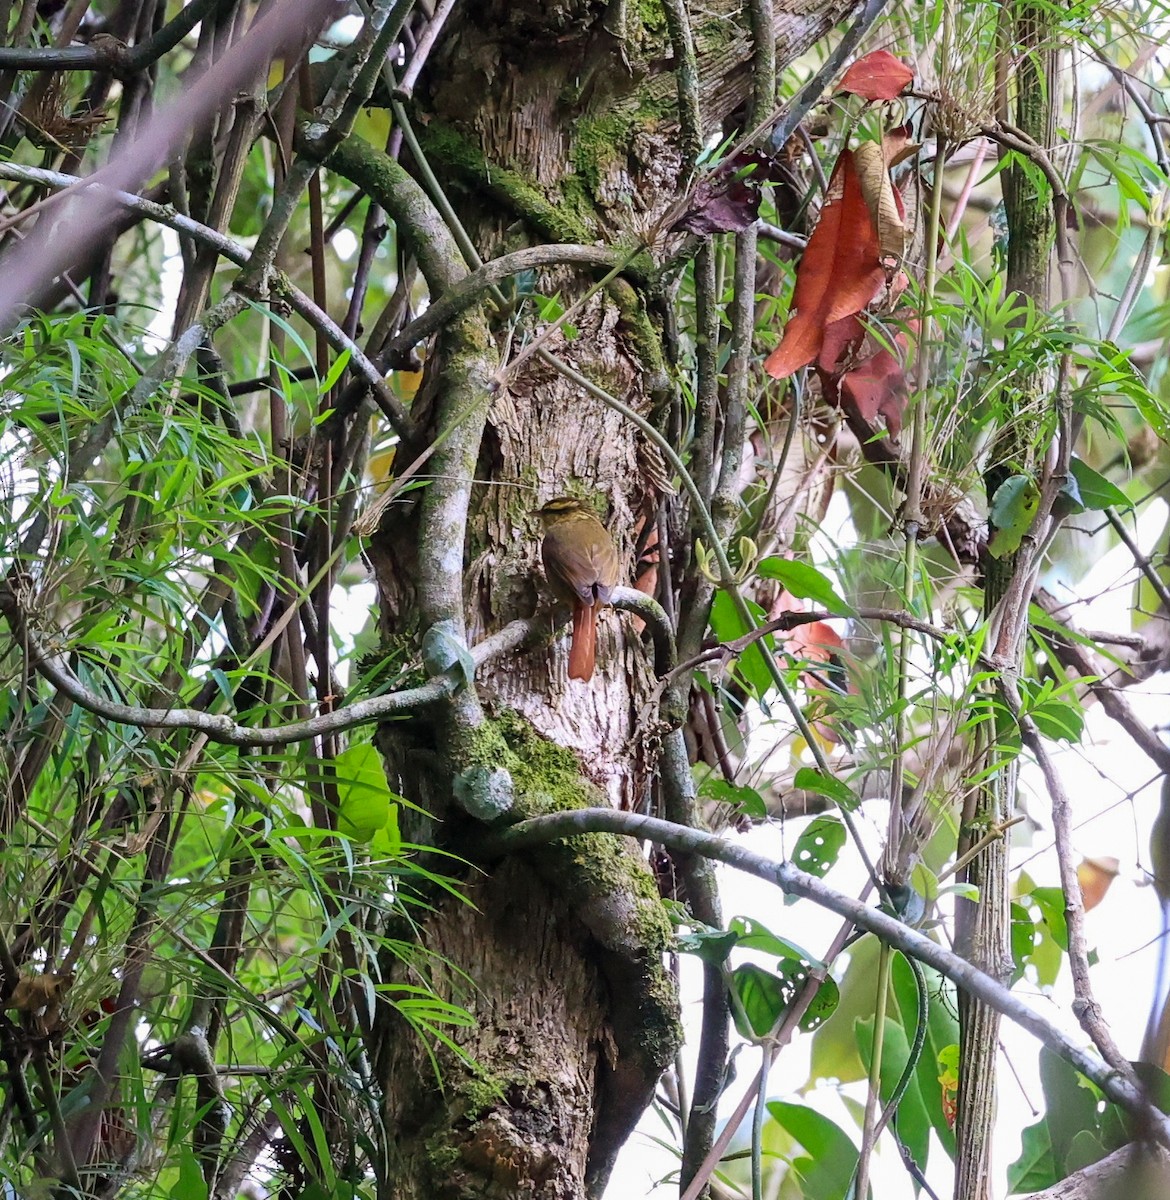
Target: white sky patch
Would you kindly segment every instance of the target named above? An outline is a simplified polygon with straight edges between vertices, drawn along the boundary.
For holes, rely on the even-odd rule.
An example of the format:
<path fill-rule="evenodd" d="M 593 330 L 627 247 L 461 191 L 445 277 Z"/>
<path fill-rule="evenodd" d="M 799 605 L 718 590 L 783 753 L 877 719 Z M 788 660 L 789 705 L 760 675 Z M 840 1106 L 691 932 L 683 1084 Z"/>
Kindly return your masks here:
<path fill-rule="evenodd" d="M 354 255 L 358 249 L 359 241 L 355 233 L 347 227 L 343 227 L 333 236 L 332 245 L 334 251 L 342 261 L 349 261 Z"/>
<path fill-rule="evenodd" d="M 183 266 L 178 233 L 164 225 L 161 230 L 163 249 L 163 258 L 160 275 L 160 306 L 147 327 L 143 339 L 144 349 L 150 353 L 161 353 L 169 343 L 183 276 Z"/>

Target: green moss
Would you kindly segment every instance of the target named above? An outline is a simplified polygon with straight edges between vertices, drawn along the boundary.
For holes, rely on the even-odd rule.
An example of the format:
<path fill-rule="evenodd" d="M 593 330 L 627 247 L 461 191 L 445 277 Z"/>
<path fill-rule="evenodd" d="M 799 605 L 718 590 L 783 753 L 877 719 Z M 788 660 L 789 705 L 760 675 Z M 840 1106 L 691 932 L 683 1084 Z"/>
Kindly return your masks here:
<path fill-rule="evenodd" d="M 477 1067 L 477 1076 L 466 1081 L 459 1089 L 459 1097 L 462 1103 L 464 1117 L 470 1121 L 476 1121 L 487 1112 L 499 1106 L 505 1099 L 509 1081 L 492 1075 L 481 1067 Z"/>
<path fill-rule="evenodd" d="M 505 765 L 511 771 L 517 792 L 517 815 L 528 816 L 595 805 L 604 802 L 596 788 L 582 776 L 578 759 L 572 752 L 537 734 L 519 714 L 508 709 L 496 719 L 495 725 L 506 746 L 509 760 Z"/>
<path fill-rule="evenodd" d="M 625 158 L 635 123 L 635 114 L 611 111 L 600 115 L 585 115 L 576 121 L 573 132 L 572 160 L 575 168 L 592 195 L 596 195 L 602 176 L 611 165 Z"/>
<path fill-rule="evenodd" d="M 618 278 L 610 282 L 609 293 L 618 306 L 623 330 L 629 340 L 633 354 L 647 380 L 650 393 L 657 403 L 670 387 L 670 376 L 663 353 L 660 334 L 651 322 L 638 292 L 624 279 Z"/>
<path fill-rule="evenodd" d="M 637 0 L 637 11 L 639 22 L 645 30 L 656 33 L 660 33 L 666 29 L 666 19 L 665 8 L 661 0 Z"/>
<path fill-rule="evenodd" d="M 435 1181 L 446 1180 L 461 1166 L 461 1156 L 458 1149 L 450 1144 L 444 1134 L 436 1134 L 426 1142 L 425 1157 L 429 1172 Z"/>
<path fill-rule="evenodd" d="M 677 986 L 671 974 L 664 969 L 655 972 L 647 979 L 645 1000 L 639 1013 L 641 1044 L 644 1059 L 663 1070 L 670 1064 L 683 1040 L 683 1031 L 679 1017 Z"/>
<path fill-rule="evenodd" d="M 567 205 L 553 204 L 535 183 L 518 173 L 488 160 L 479 148 L 450 126 L 435 121 L 417 131 L 425 151 L 435 164 L 470 188 L 487 191 L 510 210 L 526 220 L 532 227 L 554 241 L 585 244 L 596 237 L 596 215 L 578 203 Z"/>
<path fill-rule="evenodd" d="M 513 766 L 512 757 L 502 734 L 496 723 L 491 721 L 486 721 L 467 732 L 460 761 L 463 767 L 500 765 L 512 771 Z"/>

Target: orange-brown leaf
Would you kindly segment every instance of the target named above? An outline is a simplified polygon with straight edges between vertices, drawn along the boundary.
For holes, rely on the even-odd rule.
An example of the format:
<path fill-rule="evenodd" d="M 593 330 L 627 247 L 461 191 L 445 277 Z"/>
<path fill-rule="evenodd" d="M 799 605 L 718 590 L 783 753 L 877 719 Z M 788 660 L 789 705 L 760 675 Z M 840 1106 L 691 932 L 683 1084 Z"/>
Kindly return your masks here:
<path fill-rule="evenodd" d="M 879 416 L 884 417 L 887 429 L 892 437 L 899 437 L 908 396 L 908 388 L 901 363 L 889 350 L 883 348 L 841 378 L 840 387 L 843 398 L 855 405 L 858 411 L 871 426 Z M 905 334 L 899 334 L 895 340 L 900 349 L 904 349 L 906 344 Z"/>
<path fill-rule="evenodd" d="M 901 94 L 914 78 L 914 70 L 886 50 L 875 50 L 853 63 L 842 78 L 837 90 L 857 95 L 868 101 L 881 101 L 892 100 Z"/>
<path fill-rule="evenodd" d="M 1102 856 L 1094 858 L 1086 858 L 1077 866 L 1077 877 L 1081 889 L 1084 909 L 1089 911 L 1101 902 L 1112 883 L 1119 873 L 1119 860 L 1112 856 Z"/>
<path fill-rule="evenodd" d="M 798 266 L 791 315 L 779 346 L 767 358 L 764 369 L 774 378 L 784 378 L 819 358 L 828 326 L 861 312 L 873 299 L 887 278 L 881 264 L 878 237 L 860 185 L 852 151 L 843 151 L 833 173 L 821 215 Z"/>

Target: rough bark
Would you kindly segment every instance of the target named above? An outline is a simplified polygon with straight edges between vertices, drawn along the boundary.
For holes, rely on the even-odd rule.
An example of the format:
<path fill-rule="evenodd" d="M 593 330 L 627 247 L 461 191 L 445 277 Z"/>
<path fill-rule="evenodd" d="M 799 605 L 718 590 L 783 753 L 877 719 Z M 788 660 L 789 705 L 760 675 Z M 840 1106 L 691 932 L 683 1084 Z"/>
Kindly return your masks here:
<path fill-rule="evenodd" d="M 956 1130 L 958 1150 L 954 1194 L 956 1200 L 991 1200 L 991 1137 L 995 1108 L 999 1015 L 983 1004 L 960 992 L 960 1076 Z M 1013 122 L 1040 145 L 1052 146 L 1055 135 L 1055 51 L 1051 47 L 1051 12 L 1027 1 L 1002 4 L 1003 55 L 1014 81 Z M 1053 228 L 1051 196 L 1046 185 L 1016 163 L 1007 164 L 1003 173 L 1003 194 L 1008 225 L 1007 288 L 1032 300 L 1040 313 L 1048 310 Z M 956 910 L 956 947 L 972 962 L 996 978 L 1007 979 L 1011 970 L 1008 853 L 1008 839 L 995 839 L 968 867 L 965 878 L 979 889 L 979 903 L 960 902 Z M 988 499 L 1011 474 L 1033 472 L 1038 464 L 1036 433 L 1043 406 L 1051 403 L 1052 378 L 1046 369 L 1018 373 L 1002 400 L 1004 415 L 986 476 Z M 973 796 L 974 803 L 965 811 L 959 854 L 989 829 L 1010 819 L 1016 808 L 1018 769 L 1014 762 L 1007 765 Z M 985 560 L 984 611 L 989 616 L 1007 593 L 1018 566 L 1016 554 Z M 1014 653 L 1022 655 L 1022 634 Z"/>
<path fill-rule="evenodd" d="M 389 1020 L 374 1032 L 395 1161 L 388 1165 L 388 1196 L 576 1197 L 601 1193 L 619 1151 L 678 1044 L 676 1001 L 663 961 L 670 929 L 644 861 L 615 841 L 593 839 L 461 875 L 474 908 L 437 890 L 418 922 L 418 938 L 431 954 L 428 980 L 475 1015 L 475 1027 L 453 1032 L 467 1058 L 440 1051 L 441 1093 L 420 1041 Z M 556 6 L 492 0 L 458 6 L 417 90 L 413 116 L 423 150 L 483 257 L 543 240 L 633 246 L 650 235 L 681 189 L 684 171 L 669 36 L 658 4 L 572 2 Z M 478 830 L 497 785 L 522 815 L 600 800 L 632 808 L 647 801 L 662 733 L 650 697 L 653 655 L 630 617 L 609 611 L 598 624 L 598 668 L 590 685 L 568 680 L 565 630 L 483 672 L 464 710 L 385 727 L 379 739 L 401 791 L 428 815 L 411 814 L 404 831 L 474 859 Z M 437 614 L 419 611 L 428 556 L 463 554 L 463 617 L 469 641 L 543 605 L 535 508 L 565 491 L 595 498 L 630 573 L 638 522 L 652 517 L 662 493 L 662 466 L 637 429 L 543 362 L 533 357 L 490 399 L 465 524 L 447 545 L 419 544 L 419 510 L 393 509 L 371 549 L 387 643 L 411 643 Z M 663 421 L 677 403 L 653 296 L 621 277 L 572 318 L 578 335 L 550 340 L 547 350 L 651 420 Z M 750 28 L 738 5 L 721 0 L 691 11 L 699 59 L 699 96 L 707 133 L 723 125 L 749 91 Z M 825 32 L 850 5 L 834 0 L 777 12 L 777 54 L 785 62 Z M 442 423 L 447 388 L 441 356 L 433 356 L 416 411 Z M 536 278 L 534 290 L 570 303 L 592 280 L 562 269 Z M 533 333 L 527 310 L 508 344 L 508 317 L 493 316 L 484 362 Z M 434 461 L 423 507 L 448 486 Z M 648 252 L 657 260 L 673 246 L 655 234 Z M 433 866 L 458 876 L 450 859 Z"/>

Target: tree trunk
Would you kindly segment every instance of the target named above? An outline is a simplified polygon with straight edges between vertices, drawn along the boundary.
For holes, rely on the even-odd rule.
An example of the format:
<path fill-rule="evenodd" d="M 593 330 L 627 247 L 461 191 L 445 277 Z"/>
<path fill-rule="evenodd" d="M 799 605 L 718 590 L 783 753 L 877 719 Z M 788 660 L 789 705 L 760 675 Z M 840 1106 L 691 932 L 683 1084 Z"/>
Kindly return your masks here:
<path fill-rule="evenodd" d="M 465 1058 L 440 1047 L 435 1055 L 394 1016 L 374 1030 L 390 1144 L 387 1196 L 597 1196 L 680 1039 L 673 981 L 663 962 L 671 930 L 644 860 L 615 839 L 596 838 L 503 863 L 482 862 L 482 817 L 496 802 L 524 815 L 585 803 L 641 807 L 649 802 L 662 732 L 653 700 L 653 658 L 631 616 L 609 610 L 599 619 L 597 671 L 590 684 L 568 680 L 565 631 L 484 668 L 452 710 L 384 727 L 379 739 L 400 791 L 421 810 L 404 816 L 404 835 L 481 860 L 470 873 L 448 858 L 429 864 L 458 878 L 470 904 L 436 888 L 417 924 L 429 984 L 474 1014 L 474 1027 L 453 1031 Z M 424 154 L 482 256 L 549 241 L 650 248 L 572 317 L 577 336 L 554 335 L 546 350 L 659 426 L 684 419 L 648 280 L 678 243 L 656 227 L 685 186 L 688 165 L 681 146 L 670 34 L 659 4 L 498 2 L 459 5 L 416 93 L 415 124 Z M 413 508 L 385 521 L 371 548 L 387 643 L 411 642 L 440 619 L 465 625 L 469 644 L 542 606 L 554 626 L 539 568 L 538 506 L 565 492 L 591 499 L 613 533 L 630 583 L 637 530 L 657 513 L 667 477 L 658 453 L 634 426 L 546 362 L 533 356 L 486 400 L 502 346 L 517 351 L 532 334 L 529 304 L 508 341 L 508 319 L 475 313 L 445 333 L 415 406 L 446 439 L 426 469 L 434 474 Z M 720 0 L 691 11 L 704 135 L 720 130 L 747 95 L 751 34 L 740 5 Z M 777 15 L 776 43 L 782 63 L 822 36 L 850 5 L 834 0 Z M 462 549 L 462 611 L 444 611 L 432 585 L 457 546 Z M 590 281 L 558 268 L 526 284 L 568 306 Z M 476 485 L 462 500 L 452 478 L 473 468 Z"/>
<path fill-rule="evenodd" d="M 991 1200 L 991 1137 L 994 1118 L 1000 1016 L 994 1010 L 962 991 L 958 997 L 961 1066 L 957 1106 L 955 1200 Z M 1051 12 L 1026 1 L 1001 5 L 1001 78 L 1014 78 L 1014 121 L 1026 135 L 1045 147 L 1055 140 L 1055 51 L 1052 47 Z M 1030 299 L 1041 313 L 1048 309 L 1053 227 L 1051 193 L 1014 161 L 1002 173 L 1008 232 L 1007 288 Z M 1005 983 L 1011 972 L 1008 839 L 994 839 L 968 867 L 964 878 L 979 889 L 978 904 L 961 901 L 956 908 L 956 947 L 974 964 Z M 1033 473 L 1039 460 L 1036 443 L 1037 417 L 1047 403 L 1054 382 L 1045 369 L 1015 375 L 1013 391 L 1004 396 L 1005 418 L 997 437 L 985 483 L 989 502 L 1003 480 L 1016 473 Z M 960 855 L 988 829 L 1001 825 L 1014 814 L 1017 803 L 1018 766 L 1011 761 L 974 794 L 964 817 L 959 849 Z M 1019 564 L 1016 553 L 998 558 L 988 556 L 985 563 L 984 611 L 989 617 L 1007 594 Z M 1017 644 L 1009 649 L 1018 669 L 1026 637 L 1021 630 Z M 1001 106 L 1007 106 L 1006 90 L 1000 97 Z"/>

